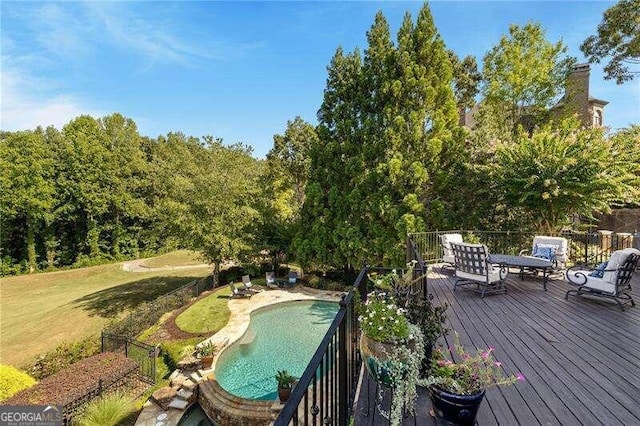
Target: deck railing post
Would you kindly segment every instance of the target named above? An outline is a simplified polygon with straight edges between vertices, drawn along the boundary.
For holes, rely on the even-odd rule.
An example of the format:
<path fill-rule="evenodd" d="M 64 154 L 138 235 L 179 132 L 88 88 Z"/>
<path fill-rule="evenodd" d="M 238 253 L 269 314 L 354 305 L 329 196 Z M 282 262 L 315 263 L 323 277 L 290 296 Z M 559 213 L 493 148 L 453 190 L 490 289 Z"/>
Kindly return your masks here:
<path fill-rule="evenodd" d="M 349 362 L 347 350 L 347 339 L 346 326 L 349 321 L 344 321 L 339 325 L 338 348 L 339 387 L 338 392 L 338 424 L 342 426 L 346 426 L 348 421 L 348 409 L 349 397 L 347 387 L 348 382 L 347 363 Z M 347 312 L 350 316 L 349 308 L 347 306 Z"/>

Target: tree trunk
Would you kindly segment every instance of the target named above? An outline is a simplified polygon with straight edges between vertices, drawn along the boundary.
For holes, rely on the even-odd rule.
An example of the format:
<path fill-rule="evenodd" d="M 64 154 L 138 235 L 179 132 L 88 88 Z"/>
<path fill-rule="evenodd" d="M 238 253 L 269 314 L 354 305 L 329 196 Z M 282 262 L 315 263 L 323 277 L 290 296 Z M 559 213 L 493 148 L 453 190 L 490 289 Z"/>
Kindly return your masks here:
<path fill-rule="evenodd" d="M 212 277 L 213 275 L 213 288 L 217 288 L 219 284 L 220 265 L 220 261 L 216 260 L 215 262 L 214 260 L 214 267 Z"/>
<path fill-rule="evenodd" d="M 34 227 L 33 220 L 29 214 L 26 221 L 27 233 L 27 251 L 28 257 L 29 273 L 33 273 L 36 268 L 36 251 L 35 246 Z"/>
<path fill-rule="evenodd" d="M 91 257 L 96 257 L 99 253 L 99 231 L 95 220 L 92 215 L 88 215 L 87 228 L 88 226 L 86 240 L 87 238 L 87 245 L 89 249 L 89 253 Z"/>

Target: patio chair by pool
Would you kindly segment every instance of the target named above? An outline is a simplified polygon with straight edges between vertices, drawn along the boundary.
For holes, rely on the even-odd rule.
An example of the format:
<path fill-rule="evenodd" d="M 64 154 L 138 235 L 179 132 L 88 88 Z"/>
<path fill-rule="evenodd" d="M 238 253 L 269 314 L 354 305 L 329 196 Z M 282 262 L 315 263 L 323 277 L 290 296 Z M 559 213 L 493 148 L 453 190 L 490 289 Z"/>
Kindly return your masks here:
<path fill-rule="evenodd" d="M 251 297 L 252 293 L 244 288 L 245 287 L 236 288 L 233 282 L 229 282 L 229 286 L 231 290 L 230 298 L 239 297 Z"/>
<path fill-rule="evenodd" d="M 279 287 L 276 280 L 275 276 L 275 272 L 271 271 L 272 272 L 267 272 L 265 273 L 266 281 L 266 286 L 269 288 L 277 288 Z"/>
<path fill-rule="evenodd" d="M 441 246 L 443 251 L 443 262 L 448 264 L 455 267 L 455 260 L 453 251 L 451 247 L 451 243 L 463 243 L 463 238 L 461 234 L 456 233 L 452 234 L 444 234 L 440 235 Z"/>
<path fill-rule="evenodd" d="M 296 271 L 290 271 L 288 275 L 288 281 L 289 285 L 293 287 L 297 283 L 298 275 Z"/>
<path fill-rule="evenodd" d="M 620 309 L 624 312 L 624 305 L 628 303 L 633 307 L 635 303 L 630 293 L 631 289 L 630 282 L 634 272 L 637 267 L 640 260 L 640 251 L 632 248 L 615 251 L 607 262 L 600 264 L 596 269 L 580 269 L 577 266 L 568 270 L 566 274 L 566 278 L 569 283 L 579 288 L 567 291 L 565 295 L 566 300 L 571 293 L 577 296 L 585 295 L 615 300 Z"/>
<path fill-rule="evenodd" d="M 242 285 L 244 290 L 251 292 L 255 291 L 256 290 L 252 288 L 253 286 L 249 275 L 246 275 L 242 276 Z"/>
<path fill-rule="evenodd" d="M 531 251 L 527 249 L 523 250 L 518 254 L 541 258 L 551 261 L 554 269 L 565 269 L 569 256 L 569 247 L 567 238 L 546 236 L 535 236 L 533 240 Z"/>
<path fill-rule="evenodd" d="M 475 291 L 480 293 L 482 298 L 487 294 L 498 293 L 506 293 L 507 290 L 504 281 L 508 273 L 506 268 L 495 267 L 488 261 L 489 253 L 487 247 L 481 244 L 457 243 L 452 243 L 451 246 L 454 254 L 455 264 L 455 275 L 457 279 L 454 285 L 454 292 L 458 286 L 476 286 Z"/>

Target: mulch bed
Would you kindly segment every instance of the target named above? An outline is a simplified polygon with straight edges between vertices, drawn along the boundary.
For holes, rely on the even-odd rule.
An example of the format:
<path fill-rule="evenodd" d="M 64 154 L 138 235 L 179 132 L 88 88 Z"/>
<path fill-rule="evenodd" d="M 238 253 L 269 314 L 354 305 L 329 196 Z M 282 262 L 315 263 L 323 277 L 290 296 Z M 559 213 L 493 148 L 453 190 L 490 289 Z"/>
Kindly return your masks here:
<path fill-rule="evenodd" d="M 137 372 L 138 364 L 135 360 L 126 357 L 122 353 L 105 352 L 85 359 L 69 366 L 62 370 L 44 379 L 33 387 L 23 390 L 2 403 L 9 405 L 34 404 L 50 404 L 65 405 L 96 389 L 101 379 L 104 387 Z"/>

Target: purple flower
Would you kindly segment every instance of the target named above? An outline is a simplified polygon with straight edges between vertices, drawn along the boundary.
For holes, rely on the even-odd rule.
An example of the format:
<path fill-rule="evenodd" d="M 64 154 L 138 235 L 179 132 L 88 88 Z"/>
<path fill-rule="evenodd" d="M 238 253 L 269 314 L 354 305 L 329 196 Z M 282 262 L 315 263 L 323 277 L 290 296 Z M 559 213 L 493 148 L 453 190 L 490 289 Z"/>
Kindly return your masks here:
<path fill-rule="evenodd" d="M 495 366 L 500 367 L 502 365 L 501 362 L 495 362 L 495 364 L 494 362 Z"/>
<path fill-rule="evenodd" d="M 525 376 L 521 373 L 518 373 L 516 376 L 517 380 L 519 381 L 523 381 L 525 380 Z"/>

